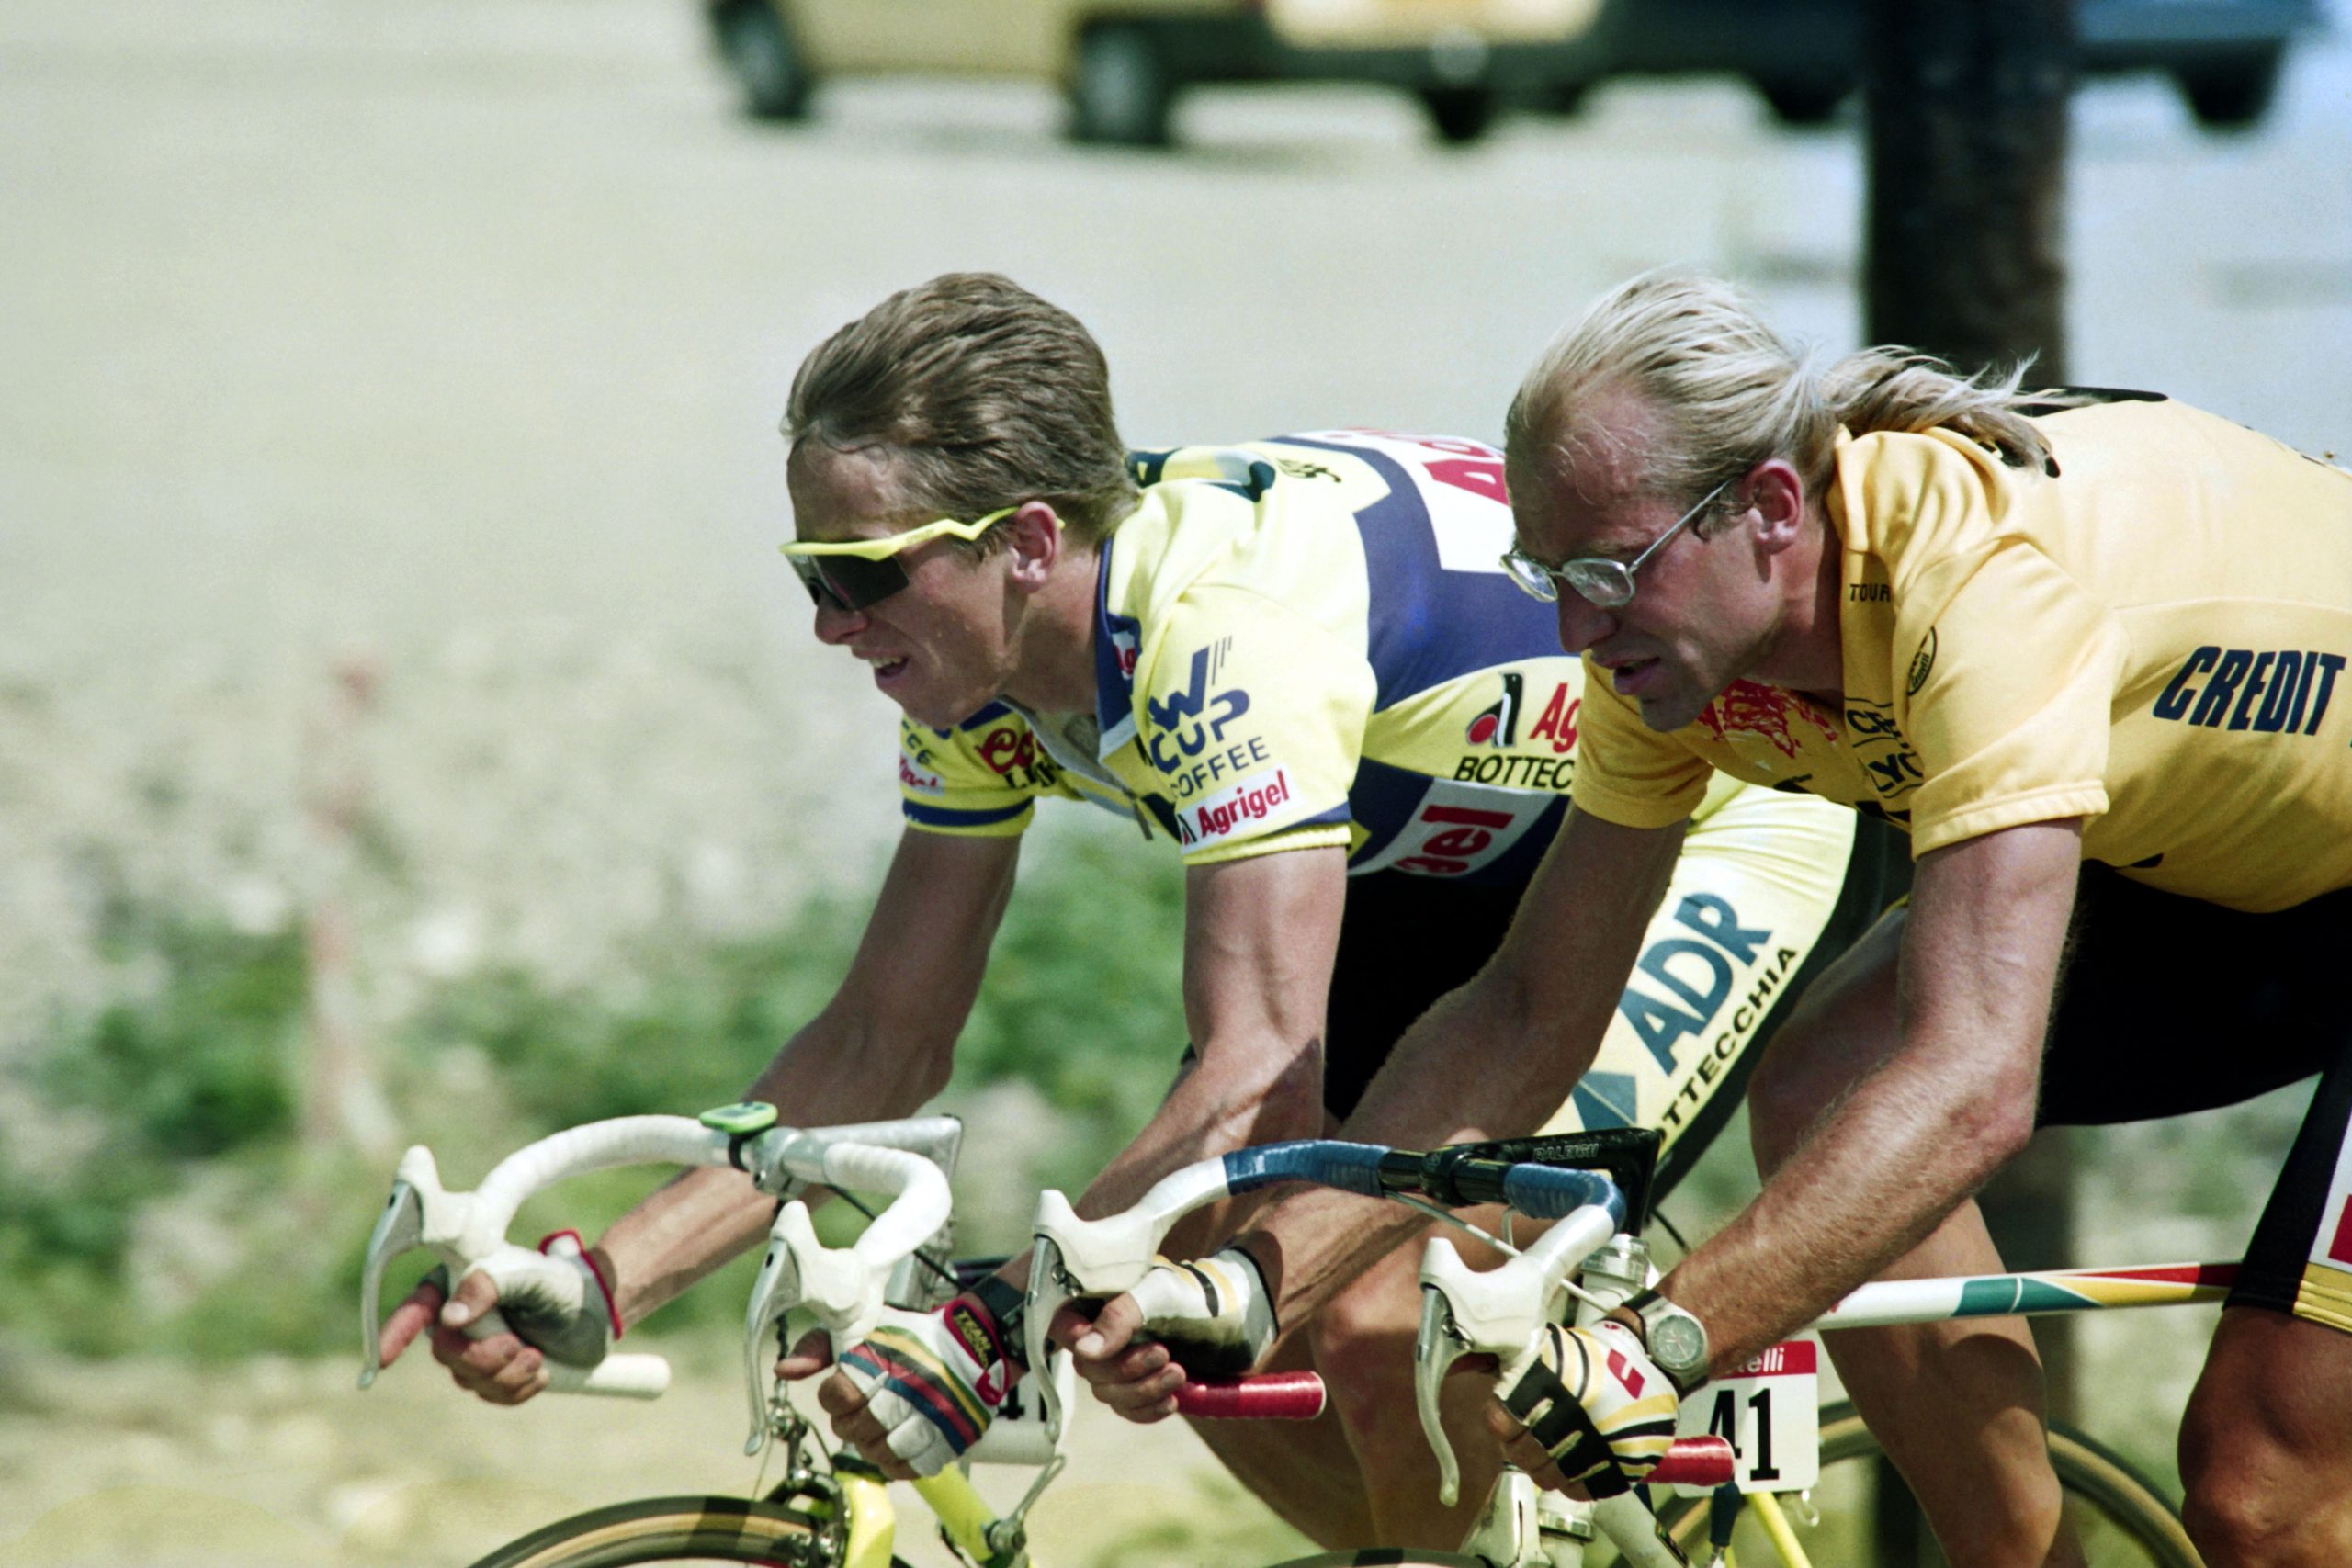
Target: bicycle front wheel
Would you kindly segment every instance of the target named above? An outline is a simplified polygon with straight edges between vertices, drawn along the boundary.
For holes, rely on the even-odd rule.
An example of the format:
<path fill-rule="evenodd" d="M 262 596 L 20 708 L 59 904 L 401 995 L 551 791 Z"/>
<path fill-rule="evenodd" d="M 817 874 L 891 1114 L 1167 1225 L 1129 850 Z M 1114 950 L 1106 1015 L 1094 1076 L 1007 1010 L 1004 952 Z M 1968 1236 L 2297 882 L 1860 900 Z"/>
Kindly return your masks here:
<path fill-rule="evenodd" d="M 1825 1407 L 1820 1417 L 1822 1474 L 1804 1508 L 1782 1499 L 1792 1527 L 1814 1567 L 1944 1568 L 1945 1562 L 1909 1494 L 1850 1404 Z M 2203 1568 L 2171 1502 L 2136 1469 L 2104 1445 L 2072 1428 L 2053 1424 L 2050 1433 L 2050 1456 L 2064 1495 L 2068 1517 L 2081 1539 L 2088 1561 L 2106 1568 Z M 1704 1561 L 1708 1508 L 1705 1499 L 1673 1499 L 1663 1509 L 1670 1530 L 1696 1562 Z M 1744 1509 L 1734 1540 L 1733 1559 L 1746 1565 L 1782 1563 L 1751 1509 Z M 1614 1562 L 1614 1554 L 1601 1546 L 1588 1560 L 1596 1563 Z"/>
<path fill-rule="evenodd" d="M 734 1497 L 689 1495 L 645 1499 L 591 1510 L 559 1521 L 505 1545 L 479 1561 L 472 1568 L 623 1568 L 635 1564 L 766 1564 L 777 1568 L 837 1568 L 839 1561 L 825 1536 L 812 1528 L 806 1517 L 776 1505 Z M 892 1568 L 908 1568 L 894 1557 Z"/>

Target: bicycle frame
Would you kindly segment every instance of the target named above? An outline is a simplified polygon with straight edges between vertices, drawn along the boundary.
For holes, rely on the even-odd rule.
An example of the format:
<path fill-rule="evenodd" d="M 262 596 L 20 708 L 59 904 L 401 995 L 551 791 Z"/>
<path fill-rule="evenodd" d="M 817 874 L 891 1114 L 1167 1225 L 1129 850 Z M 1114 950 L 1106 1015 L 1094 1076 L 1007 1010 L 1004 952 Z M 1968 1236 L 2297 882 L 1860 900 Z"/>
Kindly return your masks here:
<path fill-rule="evenodd" d="M 953 1547 L 982 1568 L 1037 1568 L 1023 1545 L 1006 1553 L 990 1545 L 990 1536 L 1000 1518 L 961 1471 L 953 1468 L 913 1483 L 914 1489 L 932 1511 Z M 884 1481 L 876 1474 L 836 1470 L 846 1512 L 846 1544 L 842 1568 L 890 1568 L 896 1536 L 896 1515 Z"/>
<path fill-rule="evenodd" d="M 1989 1316 L 2028 1316 L 2218 1303 L 2225 1297 L 2239 1274 L 2236 1264 L 2205 1262 L 2054 1270 L 1873 1282 L 1857 1289 L 1811 1326 L 1823 1330 L 1915 1325 Z M 1814 1568 L 1811 1561 L 1771 1491 L 1741 1494 L 1741 1503 L 1755 1513 L 1785 1568 Z"/>

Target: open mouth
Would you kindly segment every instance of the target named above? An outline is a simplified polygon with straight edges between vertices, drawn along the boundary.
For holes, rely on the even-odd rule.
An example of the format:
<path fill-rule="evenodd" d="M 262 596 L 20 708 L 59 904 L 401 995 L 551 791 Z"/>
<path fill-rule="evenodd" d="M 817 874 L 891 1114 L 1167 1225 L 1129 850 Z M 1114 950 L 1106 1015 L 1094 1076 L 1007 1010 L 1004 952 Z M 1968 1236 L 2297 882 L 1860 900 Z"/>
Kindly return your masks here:
<path fill-rule="evenodd" d="M 1654 659 L 1646 659 L 1614 667 L 1611 671 L 1612 685 L 1619 694 L 1635 694 L 1657 668 L 1659 662 Z"/>

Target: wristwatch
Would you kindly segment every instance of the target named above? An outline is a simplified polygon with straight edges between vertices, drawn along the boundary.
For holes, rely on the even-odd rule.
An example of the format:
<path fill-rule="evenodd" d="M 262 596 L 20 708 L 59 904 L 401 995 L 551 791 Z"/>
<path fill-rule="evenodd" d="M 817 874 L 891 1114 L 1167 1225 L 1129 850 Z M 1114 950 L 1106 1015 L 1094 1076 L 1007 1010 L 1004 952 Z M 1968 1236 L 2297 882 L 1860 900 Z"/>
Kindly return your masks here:
<path fill-rule="evenodd" d="M 1637 1318 L 1650 1358 L 1684 1394 L 1705 1380 L 1710 1359 L 1709 1341 L 1705 1327 L 1695 1315 L 1652 1290 L 1645 1290 L 1627 1299 L 1620 1309 L 1630 1312 Z"/>

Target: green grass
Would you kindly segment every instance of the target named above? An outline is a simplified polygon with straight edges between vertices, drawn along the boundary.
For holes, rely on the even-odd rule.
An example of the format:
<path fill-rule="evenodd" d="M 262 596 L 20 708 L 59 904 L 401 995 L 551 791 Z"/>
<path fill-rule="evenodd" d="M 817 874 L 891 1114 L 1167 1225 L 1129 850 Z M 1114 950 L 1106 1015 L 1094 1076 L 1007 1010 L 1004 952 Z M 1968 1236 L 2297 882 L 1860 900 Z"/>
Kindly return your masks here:
<path fill-rule="evenodd" d="M 309 1024 L 309 976 L 300 931 L 251 936 L 209 916 L 115 894 L 103 930 L 119 982 L 87 1016 L 60 1020 L 27 1077 L 38 1098 L 95 1134 L 78 1156 L 40 1161 L 0 1141 L 0 1337 L 81 1355 L 164 1348 L 205 1358 L 349 1350 L 360 1258 L 390 1172 L 345 1151 L 304 1146 L 298 1125 Z M 497 1156 L 546 1132 L 601 1116 L 695 1110 L 735 1099 L 775 1049 L 825 1002 L 846 965 L 866 912 L 861 903 L 816 901 L 775 931 L 725 942 L 650 933 L 595 985 L 564 989 L 517 968 L 481 973 L 442 986 L 405 1020 L 369 1039 L 404 1135 L 434 1144 L 452 1184 L 477 1181 Z M 1035 1085 L 1057 1114 L 1062 1134 L 1010 1179 L 1080 1183 L 1149 1115 L 1181 1054 L 1182 879 L 1173 863 L 1098 837 L 1069 836 L 1035 854 L 1001 932 L 990 974 L 960 1048 L 949 1104 L 1012 1077 Z M 627 1170 L 584 1178 L 526 1208 L 517 1237 L 567 1224 L 593 1235 L 664 1175 Z M 671 1335 L 739 1321 L 752 1262 L 651 1319 L 649 1331 Z M 837 1235 L 854 1222 L 845 1211 L 825 1216 Z M 397 1287 L 424 1270 L 420 1253 Z"/>

